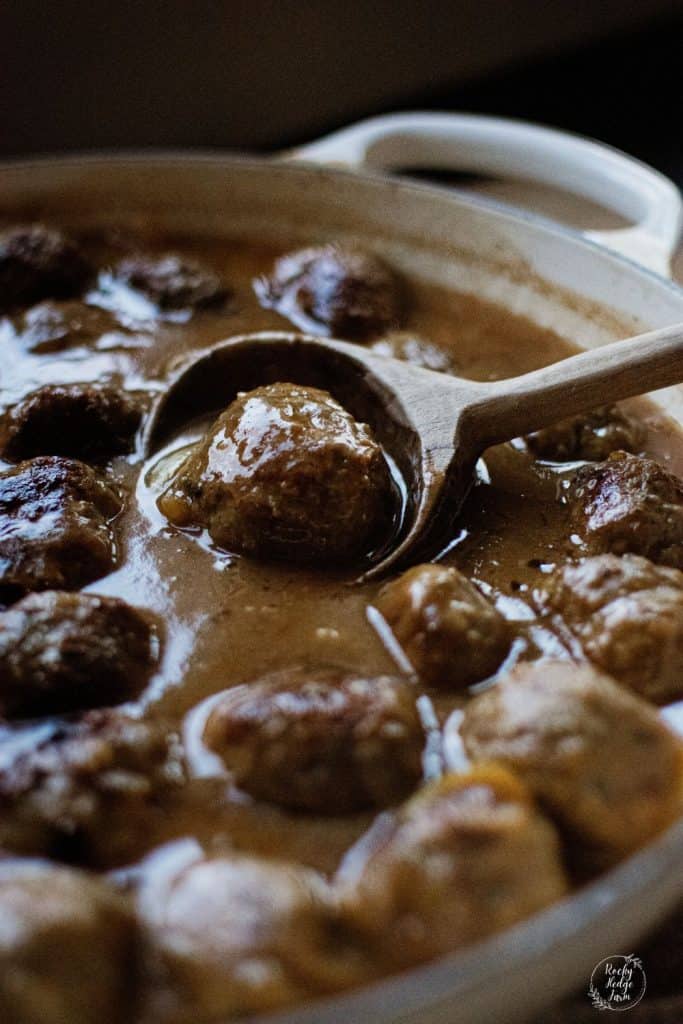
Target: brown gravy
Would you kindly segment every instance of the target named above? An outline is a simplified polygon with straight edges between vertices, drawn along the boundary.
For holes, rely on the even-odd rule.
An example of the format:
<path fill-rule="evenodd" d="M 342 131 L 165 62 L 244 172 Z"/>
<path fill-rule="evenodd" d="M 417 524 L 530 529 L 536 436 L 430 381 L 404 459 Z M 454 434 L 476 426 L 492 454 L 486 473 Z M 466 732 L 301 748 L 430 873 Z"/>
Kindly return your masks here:
<path fill-rule="evenodd" d="M 116 595 L 157 614 L 163 625 L 161 666 L 134 711 L 144 716 L 169 715 L 184 733 L 198 775 L 206 770 L 198 744 L 197 706 L 220 690 L 296 664 L 332 664 L 369 674 L 396 671 L 396 664 L 367 615 L 378 585 L 349 586 L 351 575 L 316 572 L 257 562 L 216 550 L 205 538 L 171 529 L 155 508 L 159 486 L 153 468 L 132 457 L 115 459 L 108 470 L 130 493 L 118 525 L 121 548 L 118 570 L 87 588 L 94 593 Z M 96 347 L 40 356 L 23 354 L 9 318 L 0 327 L 3 350 L 2 402 L 5 407 L 40 384 L 113 378 L 130 387 L 157 390 L 178 358 L 228 336 L 264 329 L 289 329 L 288 321 L 260 307 L 250 284 L 281 252 L 266 244 L 220 243 L 184 238 L 162 238 L 149 246 L 191 253 L 215 266 L 235 292 L 227 312 L 202 312 L 184 321 L 148 319 L 125 291 L 94 292 L 88 301 L 109 306 L 128 330 L 107 336 Z M 521 450 L 506 446 L 488 453 L 444 560 L 476 579 L 520 632 L 508 662 L 546 652 L 563 655 L 560 643 L 537 625 L 526 598 L 554 562 L 565 559 L 572 547 L 562 506 L 552 500 L 565 466 L 535 463 Z M 200 782 L 177 796 L 160 823 L 139 841 L 141 855 L 173 836 L 191 835 L 215 849 L 223 845 L 290 858 L 332 872 L 346 849 L 368 825 L 369 816 L 315 818 L 257 805 L 224 791 L 205 800 Z M 449 353 L 462 376 L 490 381 L 523 372 L 571 354 L 572 346 L 551 332 L 476 298 L 413 282 L 406 327 Z M 683 445 L 671 425 L 643 402 L 636 405 L 648 424 L 647 450 L 683 473 Z M 441 722 L 462 698 L 425 693 Z M 104 261 L 118 246 L 92 239 Z M 4 727 L 4 741 L 28 727 Z M 438 754 L 426 766 L 431 774 L 439 769 Z"/>

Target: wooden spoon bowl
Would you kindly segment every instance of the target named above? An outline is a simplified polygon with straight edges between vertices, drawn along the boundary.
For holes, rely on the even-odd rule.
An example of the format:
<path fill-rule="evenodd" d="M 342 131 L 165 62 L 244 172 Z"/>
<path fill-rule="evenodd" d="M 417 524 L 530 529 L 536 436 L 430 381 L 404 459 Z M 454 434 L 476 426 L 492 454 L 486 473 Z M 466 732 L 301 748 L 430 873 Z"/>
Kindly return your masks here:
<path fill-rule="evenodd" d="M 568 416 L 683 381 L 683 325 L 675 325 L 576 355 L 525 375 L 491 383 L 476 382 L 431 371 L 375 353 L 356 344 L 286 332 L 264 332 L 238 336 L 212 346 L 180 367 L 155 405 L 142 438 L 147 456 L 159 450 L 183 425 L 205 414 L 222 411 L 239 393 L 274 382 L 289 382 L 325 388 L 358 419 L 368 423 L 397 465 L 406 485 L 406 505 L 400 530 L 363 579 L 378 576 L 416 557 L 426 558 L 438 551 L 450 533 L 471 484 L 474 467 L 485 448 L 551 425 Z"/>

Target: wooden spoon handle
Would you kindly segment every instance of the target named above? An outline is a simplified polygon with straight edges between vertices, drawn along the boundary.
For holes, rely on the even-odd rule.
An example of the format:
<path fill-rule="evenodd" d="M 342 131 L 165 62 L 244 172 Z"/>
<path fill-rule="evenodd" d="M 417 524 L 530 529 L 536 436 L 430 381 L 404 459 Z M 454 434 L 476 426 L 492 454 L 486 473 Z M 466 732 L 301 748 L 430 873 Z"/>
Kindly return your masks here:
<path fill-rule="evenodd" d="M 677 324 L 585 352 L 524 375 L 482 386 L 480 394 L 468 411 L 471 415 L 470 426 L 479 441 L 488 445 L 499 443 L 555 423 L 566 417 L 591 411 L 596 407 L 683 382 L 683 324 Z"/>

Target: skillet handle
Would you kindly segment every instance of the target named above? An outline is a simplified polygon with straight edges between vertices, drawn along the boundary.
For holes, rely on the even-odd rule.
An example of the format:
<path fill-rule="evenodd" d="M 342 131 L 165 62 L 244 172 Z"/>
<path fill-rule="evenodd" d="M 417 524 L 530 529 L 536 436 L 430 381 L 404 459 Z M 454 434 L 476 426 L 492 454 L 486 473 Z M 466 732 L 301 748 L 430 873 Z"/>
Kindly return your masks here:
<path fill-rule="evenodd" d="M 683 202 L 680 191 L 668 178 L 641 162 L 616 149 L 581 137 L 521 121 L 475 115 L 428 113 L 417 112 L 393 114 L 365 120 L 283 155 L 284 159 L 323 163 L 353 169 L 376 171 L 407 170 L 414 167 L 466 171 L 535 182 L 559 188 L 588 199 L 623 216 L 632 223 L 628 228 L 584 232 L 591 240 L 620 253 L 665 276 L 670 276 L 670 262 L 678 244 L 683 220 Z"/>

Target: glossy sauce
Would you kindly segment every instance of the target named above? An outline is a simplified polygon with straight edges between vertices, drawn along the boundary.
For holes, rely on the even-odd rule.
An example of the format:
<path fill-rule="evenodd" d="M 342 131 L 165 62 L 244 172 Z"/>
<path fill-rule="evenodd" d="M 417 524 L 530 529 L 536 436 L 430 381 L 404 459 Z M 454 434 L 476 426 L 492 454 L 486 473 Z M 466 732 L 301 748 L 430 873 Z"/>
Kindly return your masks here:
<path fill-rule="evenodd" d="M 322 573 L 254 561 L 216 549 L 205 534 L 170 528 L 155 504 L 171 463 L 158 455 L 145 466 L 134 456 L 115 460 L 108 469 L 129 495 L 117 525 L 121 554 L 117 571 L 86 588 L 95 593 L 117 595 L 156 614 L 162 624 L 162 660 L 142 699 L 130 709 L 141 715 L 170 717 L 184 736 L 196 782 L 174 797 L 162 827 L 139 839 L 140 855 L 174 836 L 192 835 L 213 849 L 230 846 L 297 859 L 329 872 L 369 822 L 369 816 L 315 818 L 257 805 L 214 778 L 216 766 L 201 748 L 201 726 L 212 694 L 289 666 L 332 664 L 370 675 L 405 668 L 381 635 L 381 621 L 367 611 L 380 584 L 351 586 L 352 573 Z M 216 267 L 234 291 L 226 310 L 158 320 L 145 302 L 103 277 L 87 301 L 113 310 L 120 324 L 93 346 L 40 356 L 24 354 L 13 321 L 6 319 L 0 328 L 3 406 L 43 383 L 111 379 L 130 388 L 157 391 L 178 360 L 223 338 L 251 331 L 290 328 L 286 319 L 258 307 L 251 280 L 266 271 L 283 248 L 166 238 L 148 244 L 192 254 Z M 538 627 L 528 602 L 529 593 L 554 563 L 570 556 L 572 545 L 562 506 L 554 500 L 558 482 L 573 466 L 534 463 L 521 447 L 505 446 L 487 453 L 444 559 L 475 579 L 519 630 L 507 662 L 545 652 L 564 653 L 558 641 Z M 473 298 L 410 281 L 411 298 L 405 327 L 446 351 L 463 376 L 490 381 L 532 369 L 570 354 L 572 347 L 551 332 Z M 674 471 L 683 472 L 683 447 L 674 427 L 643 402 L 637 406 L 649 425 L 647 448 Z M 428 775 L 439 773 L 440 749 L 433 727 L 465 698 L 424 693 L 420 705 L 424 721 L 433 728 L 424 766 Z M 113 257 L 122 243 L 90 239 L 101 260 Z M 177 453 L 196 436 L 196 427 L 172 446 Z"/>

